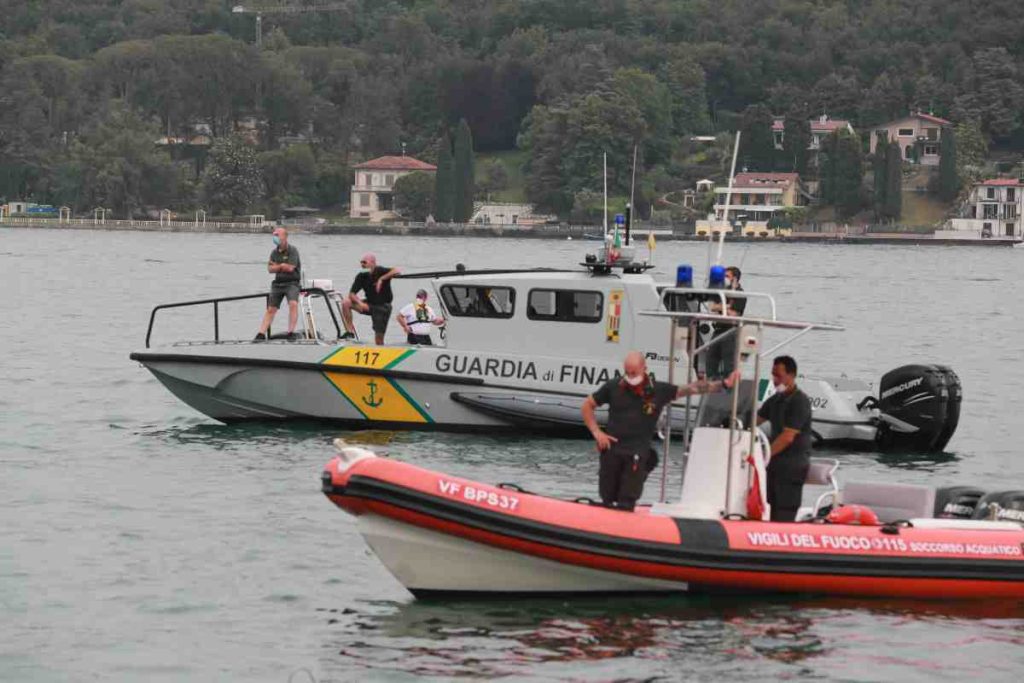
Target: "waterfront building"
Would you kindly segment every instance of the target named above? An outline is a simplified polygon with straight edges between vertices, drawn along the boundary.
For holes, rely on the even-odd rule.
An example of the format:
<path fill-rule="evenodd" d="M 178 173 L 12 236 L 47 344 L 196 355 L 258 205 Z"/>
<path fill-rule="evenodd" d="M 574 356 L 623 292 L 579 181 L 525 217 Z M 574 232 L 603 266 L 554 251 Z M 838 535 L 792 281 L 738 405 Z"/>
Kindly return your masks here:
<path fill-rule="evenodd" d="M 1024 184 L 1021 180 L 1013 178 L 995 178 L 976 183 L 972 188 L 967 200 L 961 208 L 961 216 L 950 221 L 953 230 L 971 232 L 986 237 L 1024 237 Z"/>
<path fill-rule="evenodd" d="M 382 156 L 354 166 L 355 176 L 354 183 L 351 189 L 350 218 L 369 218 L 371 222 L 378 222 L 384 219 L 395 218 L 393 193 L 396 180 L 407 174 L 420 171 L 432 173 L 436 172 L 436 166 L 408 156 Z"/>
<path fill-rule="evenodd" d="M 888 141 L 895 141 L 899 143 L 903 159 L 908 162 L 928 166 L 938 166 L 941 157 L 940 147 L 942 131 L 952 127 L 952 122 L 936 116 L 917 111 L 903 117 L 874 128 L 870 141 L 870 153 L 874 154 L 880 134 L 886 134 Z"/>

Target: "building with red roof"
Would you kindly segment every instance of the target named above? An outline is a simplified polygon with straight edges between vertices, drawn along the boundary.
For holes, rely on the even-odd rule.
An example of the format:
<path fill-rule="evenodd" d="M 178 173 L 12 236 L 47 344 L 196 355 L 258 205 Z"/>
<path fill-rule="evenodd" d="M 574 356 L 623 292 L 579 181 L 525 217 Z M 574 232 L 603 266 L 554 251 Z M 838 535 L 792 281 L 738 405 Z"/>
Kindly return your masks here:
<path fill-rule="evenodd" d="M 1024 236 L 1024 182 L 1016 178 L 995 178 L 976 183 L 971 190 L 967 200 L 961 208 L 959 217 L 951 220 L 952 229 L 972 232 L 983 237 L 1020 238 Z"/>
<path fill-rule="evenodd" d="M 821 116 L 810 120 L 811 137 L 807 148 L 813 152 L 815 157 L 822 146 L 826 137 L 838 130 L 847 130 L 851 135 L 855 132 L 849 121 L 841 119 L 831 119 L 823 113 Z M 772 129 L 775 148 L 779 150 L 783 149 L 785 120 L 781 118 L 774 118 Z"/>
<path fill-rule="evenodd" d="M 716 196 L 713 219 L 720 221 L 724 218 L 731 222 L 738 221 L 746 225 L 752 224 L 756 227 L 765 228 L 767 223 L 776 212 L 791 207 L 805 206 L 809 196 L 802 184 L 799 174 L 790 172 L 780 173 L 741 172 L 734 176 L 731 197 L 728 186 L 719 186 L 714 189 Z"/>
<path fill-rule="evenodd" d="M 373 222 L 398 216 L 394 210 L 393 189 L 398 178 L 414 172 L 422 172 L 435 173 L 436 166 L 411 157 L 404 156 L 383 156 L 352 166 L 355 173 L 354 183 L 351 189 L 350 216 L 354 218 L 368 218 Z"/>
<path fill-rule="evenodd" d="M 906 116 L 875 128 L 870 141 L 870 153 L 874 153 L 880 136 L 884 136 L 890 141 L 898 141 L 901 151 L 901 155 L 905 161 L 928 166 L 938 166 L 940 158 L 940 146 L 943 130 L 951 128 L 952 122 L 936 116 L 919 111 L 915 111 Z"/>

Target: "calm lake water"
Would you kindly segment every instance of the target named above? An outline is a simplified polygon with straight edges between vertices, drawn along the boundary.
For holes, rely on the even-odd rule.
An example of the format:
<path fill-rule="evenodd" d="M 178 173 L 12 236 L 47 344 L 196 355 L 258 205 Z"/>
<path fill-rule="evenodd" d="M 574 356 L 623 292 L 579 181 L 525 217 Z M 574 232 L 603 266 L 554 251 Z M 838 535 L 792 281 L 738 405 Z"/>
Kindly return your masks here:
<path fill-rule="evenodd" d="M 340 431 L 331 427 L 222 426 L 179 403 L 127 354 L 142 346 L 150 310 L 155 304 L 265 290 L 269 235 L 194 235 L 0 229 L 0 350 L 0 679 L 14 681 L 147 680 L 327 681 L 505 676 L 535 680 L 723 680 L 776 679 L 936 681 L 1019 680 L 1024 672 L 1024 606 L 780 598 L 732 599 L 699 597 L 440 602 L 415 602 L 368 551 L 351 520 L 319 492 L 319 474 Z M 946 363 L 959 372 L 965 391 L 962 422 L 945 455 L 902 458 L 875 453 L 840 453 L 842 474 L 861 479 L 1024 488 L 1020 427 L 1024 379 L 1024 249 L 776 244 L 726 248 L 726 262 L 742 264 L 746 289 L 775 293 L 782 317 L 839 322 L 847 332 L 805 336 L 790 349 L 805 371 L 873 380 L 894 366 L 917 361 Z M 384 441 L 392 457 L 486 482 L 516 481 L 529 489 L 564 496 L 596 494 L 596 456 L 587 441 L 381 432 L 348 437 Z M 564 266 L 578 262 L 591 243 L 485 239 L 440 239 L 293 235 L 309 276 L 331 277 L 343 287 L 353 278 L 361 252 L 376 249 L 381 263 L 428 271 L 464 262 L 470 267 Z M 667 280 L 682 261 L 704 269 L 707 247 L 690 243 L 659 243 L 655 256 Z M 260 312 L 255 308 L 234 324 L 246 335 L 254 334 Z"/>

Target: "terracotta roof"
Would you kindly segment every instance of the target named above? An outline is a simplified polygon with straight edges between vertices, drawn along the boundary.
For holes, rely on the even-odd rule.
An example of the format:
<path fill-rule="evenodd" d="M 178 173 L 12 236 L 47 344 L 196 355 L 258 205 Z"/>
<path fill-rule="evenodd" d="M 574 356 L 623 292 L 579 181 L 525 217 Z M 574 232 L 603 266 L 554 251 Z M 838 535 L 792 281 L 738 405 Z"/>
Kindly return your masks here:
<path fill-rule="evenodd" d="M 782 186 L 799 181 L 799 174 L 795 173 L 767 173 L 745 172 L 735 175 L 733 183 L 733 187 L 747 187 Z"/>
<path fill-rule="evenodd" d="M 1007 186 L 1014 187 L 1021 186 L 1022 182 L 1018 179 L 1008 178 L 996 178 L 985 180 L 982 184 L 986 186 Z"/>
<path fill-rule="evenodd" d="M 952 122 L 947 120 L 930 114 L 926 114 L 922 112 L 917 112 L 913 115 L 918 117 L 927 121 L 941 125 L 952 125 Z"/>
<path fill-rule="evenodd" d="M 389 170 L 426 171 L 436 171 L 436 166 L 408 156 L 382 156 L 353 166 L 354 169 Z"/>
<path fill-rule="evenodd" d="M 819 118 L 809 119 L 811 132 L 832 132 L 839 129 L 845 129 L 852 127 L 848 120 L 838 119 L 827 119 L 823 121 Z M 784 131 L 784 119 L 773 119 L 772 131 L 779 132 Z"/>

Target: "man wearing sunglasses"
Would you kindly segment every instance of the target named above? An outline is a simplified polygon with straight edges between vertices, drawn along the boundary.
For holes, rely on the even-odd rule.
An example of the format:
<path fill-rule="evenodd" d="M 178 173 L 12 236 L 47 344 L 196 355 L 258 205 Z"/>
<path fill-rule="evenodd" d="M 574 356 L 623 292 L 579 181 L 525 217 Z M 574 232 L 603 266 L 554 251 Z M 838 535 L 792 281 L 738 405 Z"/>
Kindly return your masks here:
<path fill-rule="evenodd" d="M 390 280 L 401 272 L 398 268 L 389 268 L 378 265 L 375 253 L 365 253 L 360 260 L 361 269 L 354 280 L 348 297 L 342 303 L 342 316 L 346 331 L 342 339 L 356 339 L 355 329 L 352 316 L 352 309 L 371 317 L 373 330 L 375 334 L 375 342 L 379 345 L 384 343 L 384 335 L 391 315 L 393 296 Z M 358 295 L 360 291 L 364 293 L 366 299 L 361 299 Z"/>

